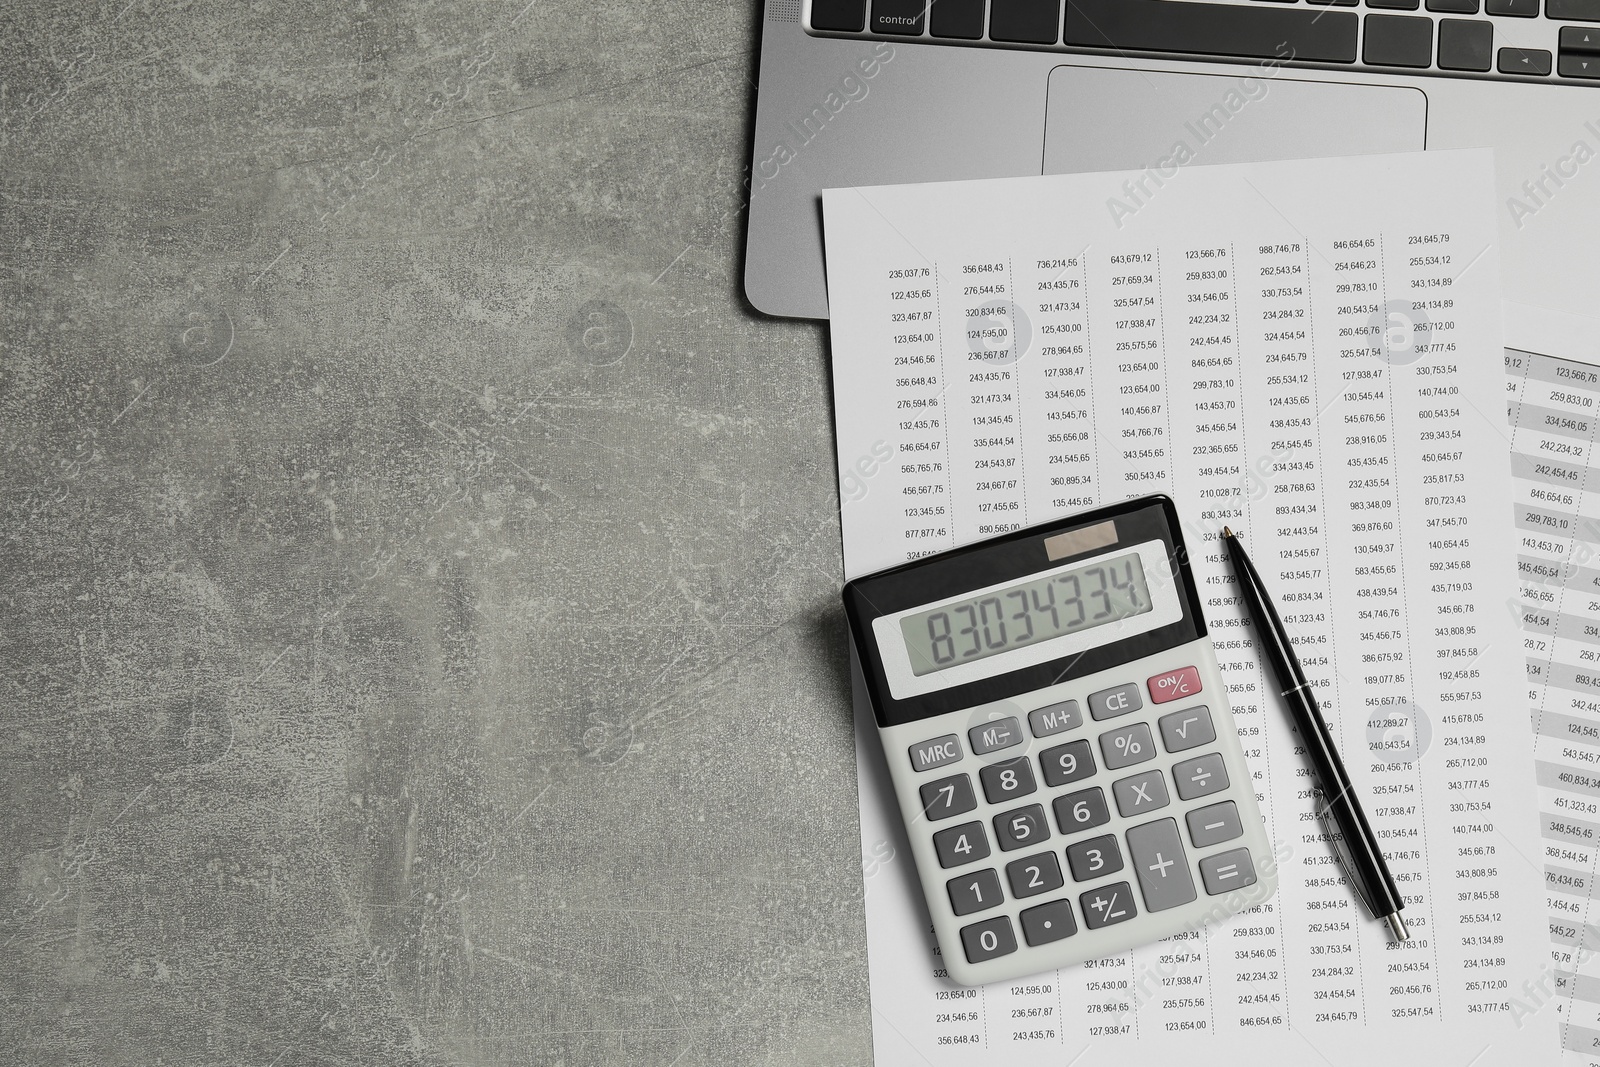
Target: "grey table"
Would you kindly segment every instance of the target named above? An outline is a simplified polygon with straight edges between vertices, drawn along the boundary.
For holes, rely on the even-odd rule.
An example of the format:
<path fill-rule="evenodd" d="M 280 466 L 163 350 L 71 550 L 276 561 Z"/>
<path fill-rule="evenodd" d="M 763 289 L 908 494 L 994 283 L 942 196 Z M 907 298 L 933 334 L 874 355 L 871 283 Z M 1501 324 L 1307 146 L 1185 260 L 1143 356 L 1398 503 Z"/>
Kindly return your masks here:
<path fill-rule="evenodd" d="M 0 562 L 0 1063 L 24 1065 L 861 1064 L 871 1057 L 827 357 L 818 326 L 762 319 L 741 298 L 742 198 L 755 64 L 754 13 L 741 3 L 579 3 L 178 5 L 8 3 L 0 14 L 0 355 L 4 507 Z"/>

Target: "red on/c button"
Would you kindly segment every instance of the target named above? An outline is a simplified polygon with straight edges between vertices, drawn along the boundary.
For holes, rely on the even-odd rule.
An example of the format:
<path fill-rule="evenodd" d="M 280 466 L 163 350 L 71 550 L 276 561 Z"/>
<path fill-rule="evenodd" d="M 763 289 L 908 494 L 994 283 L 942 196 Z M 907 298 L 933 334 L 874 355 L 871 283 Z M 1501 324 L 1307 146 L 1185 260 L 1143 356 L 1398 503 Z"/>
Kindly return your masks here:
<path fill-rule="evenodd" d="M 1191 666 L 1151 677 L 1147 681 L 1147 686 L 1153 703 L 1158 704 L 1191 696 L 1200 692 L 1202 687 L 1199 673 L 1196 667 Z"/>

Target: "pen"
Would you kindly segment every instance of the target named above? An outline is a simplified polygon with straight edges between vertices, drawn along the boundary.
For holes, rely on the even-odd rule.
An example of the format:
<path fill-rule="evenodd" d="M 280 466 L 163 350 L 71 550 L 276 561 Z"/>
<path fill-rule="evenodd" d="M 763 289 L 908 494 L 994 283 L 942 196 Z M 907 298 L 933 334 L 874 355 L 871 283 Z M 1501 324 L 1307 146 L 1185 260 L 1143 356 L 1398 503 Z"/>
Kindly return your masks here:
<path fill-rule="evenodd" d="M 1409 940 L 1409 932 L 1400 914 L 1404 904 L 1362 808 L 1282 622 L 1258 574 L 1237 537 L 1225 525 L 1222 536 L 1234 568 L 1247 609 L 1256 621 L 1256 630 L 1310 756 L 1317 794 L 1326 802 L 1325 814 L 1331 814 L 1343 839 L 1352 877 L 1375 917 L 1386 922 L 1398 940 Z"/>

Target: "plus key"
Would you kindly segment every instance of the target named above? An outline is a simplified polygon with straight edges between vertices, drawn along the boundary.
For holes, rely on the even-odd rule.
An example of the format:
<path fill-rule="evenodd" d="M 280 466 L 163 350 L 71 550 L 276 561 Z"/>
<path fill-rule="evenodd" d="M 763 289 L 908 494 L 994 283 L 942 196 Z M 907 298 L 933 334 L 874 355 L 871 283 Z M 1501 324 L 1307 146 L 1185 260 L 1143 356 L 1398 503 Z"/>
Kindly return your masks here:
<path fill-rule="evenodd" d="M 1196 667 L 1189 666 L 1150 677 L 1147 681 L 1147 687 L 1153 703 L 1158 704 L 1189 697 L 1201 692 L 1202 686 L 1200 676 Z"/>

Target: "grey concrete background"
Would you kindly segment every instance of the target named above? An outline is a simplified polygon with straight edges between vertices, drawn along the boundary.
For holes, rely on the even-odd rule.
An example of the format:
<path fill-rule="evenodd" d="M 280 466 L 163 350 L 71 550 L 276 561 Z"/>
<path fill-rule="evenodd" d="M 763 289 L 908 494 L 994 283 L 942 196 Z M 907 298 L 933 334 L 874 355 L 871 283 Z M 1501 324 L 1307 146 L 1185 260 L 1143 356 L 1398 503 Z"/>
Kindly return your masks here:
<path fill-rule="evenodd" d="M 742 191 L 755 66 L 754 11 L 735 1 L 283 4 L 12 3 L 0 6 L 0 486 L 0 1063 L 27 1065 L 865 1064 L 870 1047 L 830 405 L 822 330 L 756 316 L 741 299 Z"/>

